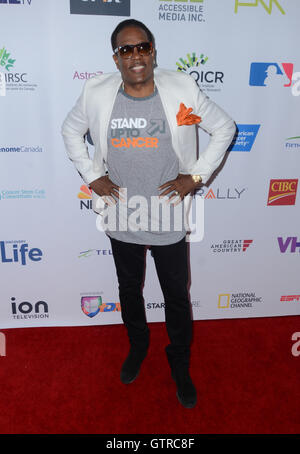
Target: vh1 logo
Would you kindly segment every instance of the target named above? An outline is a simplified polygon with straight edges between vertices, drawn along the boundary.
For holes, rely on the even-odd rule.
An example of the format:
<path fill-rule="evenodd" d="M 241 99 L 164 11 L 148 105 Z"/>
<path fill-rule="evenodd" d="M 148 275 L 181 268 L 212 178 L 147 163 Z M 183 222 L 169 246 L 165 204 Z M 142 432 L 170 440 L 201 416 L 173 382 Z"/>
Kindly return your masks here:
<path fill-rule="evenodd" d="M 267 204 L 268 206 L 279 205 L 295 205 L 297 191 L 298 179 L 272 179 L 270 182 L 268 198 Z"/>

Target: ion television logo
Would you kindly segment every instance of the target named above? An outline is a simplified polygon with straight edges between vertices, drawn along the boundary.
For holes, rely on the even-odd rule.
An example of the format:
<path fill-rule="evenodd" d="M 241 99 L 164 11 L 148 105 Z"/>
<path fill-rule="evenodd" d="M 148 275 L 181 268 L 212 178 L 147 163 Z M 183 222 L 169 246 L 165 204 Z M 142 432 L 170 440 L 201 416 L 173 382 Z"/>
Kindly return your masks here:
<path fill-rule="evenodd" d="M 49 313 L 48 304 L 44 301 L 39 301 L 34 304 L 28 301 L 17 302 L 15 297 L 11 297 L 11 303 L 12 315 L 14 319 L 26 319 L 49 318 Z"/>
<path fill-rule="evenodd" d="M 70 0 L 70 14 L 93 15 L 101 15 L 124 16 L 130 16 L 130 0 Z"/>

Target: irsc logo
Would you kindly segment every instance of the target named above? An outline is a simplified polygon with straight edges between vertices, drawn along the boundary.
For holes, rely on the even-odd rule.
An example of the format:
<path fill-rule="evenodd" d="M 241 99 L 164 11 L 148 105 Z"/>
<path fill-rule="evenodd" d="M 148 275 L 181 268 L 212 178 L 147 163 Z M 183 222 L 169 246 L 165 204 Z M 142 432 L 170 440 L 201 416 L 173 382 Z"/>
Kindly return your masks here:
<path fill-rule="evenodd" d="M 274 3 L 282 14 L 285 15 L 285 12 L 281 6 L 278 0 L 269 0 L 269 5 L 268 7 L 264 1 L 265 0 L 254 0 L 254 2 L 242 2 L 238 0 L 235 0 L 235 7 L 234 12 L 237 13 L 240 6 L 249 7 L 257 7 L 259 3 L 260 3 L 267 13 L 271 15 L 273 7 L 273 3 Z"/>
<path fill-rule="evenodd" d="M 276 180 L 271 180 L 270 182 L 268 198 L 267 204 L 268 206 L 275 205 L 295 205 L 297 191 L 298 179 L 286 179 L 288 180 L 281 179 Z"/>

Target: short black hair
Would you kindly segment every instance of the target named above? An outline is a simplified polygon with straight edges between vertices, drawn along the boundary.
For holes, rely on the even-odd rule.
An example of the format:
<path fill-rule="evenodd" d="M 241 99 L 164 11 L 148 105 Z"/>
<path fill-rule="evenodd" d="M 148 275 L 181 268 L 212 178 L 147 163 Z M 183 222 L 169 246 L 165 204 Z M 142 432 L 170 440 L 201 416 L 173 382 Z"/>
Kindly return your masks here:
<path fill-rule="evenodd" d="M 134 19 L 129 19 L 123 21 L 119 23 L 113 32 L 111 36 L 111 43 L 113 51 L 116 49 L 117 45 L 117 35 L 124 29 L 128 27 L 134 27 L 142 29 L 146 34 L 149 41 L 150 42 L 154 45 L 154 37 L 153 35 L 146 25 L 139 21 Z"/>

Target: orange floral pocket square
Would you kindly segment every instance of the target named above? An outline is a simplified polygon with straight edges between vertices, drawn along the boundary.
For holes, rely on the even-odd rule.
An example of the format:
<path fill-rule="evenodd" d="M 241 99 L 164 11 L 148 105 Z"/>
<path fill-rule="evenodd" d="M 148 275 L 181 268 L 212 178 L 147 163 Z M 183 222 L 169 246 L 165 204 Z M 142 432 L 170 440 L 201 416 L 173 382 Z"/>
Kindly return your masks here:
<path fill-rule="evenodd" d="M 188 108 L 182 103 L 180 103 L 180 107 L 178 112 L 176 116 L 177 120 L 177 124 L 178 126 L 185 125 L 190 125 L 197 124 L 201 122 L 201 117 L 191 113 L 193 109 L 192 108 Z"/>

